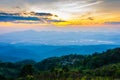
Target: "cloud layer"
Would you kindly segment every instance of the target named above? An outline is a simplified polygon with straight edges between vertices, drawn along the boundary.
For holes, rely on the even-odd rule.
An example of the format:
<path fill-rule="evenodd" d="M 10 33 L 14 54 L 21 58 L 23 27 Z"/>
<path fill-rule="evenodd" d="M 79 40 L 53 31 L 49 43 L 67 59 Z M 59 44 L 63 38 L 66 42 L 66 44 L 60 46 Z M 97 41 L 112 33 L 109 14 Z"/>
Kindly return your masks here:
<path fill-rule="evenodd" d="M 119 22 L 120 22 L 120 14 L 119 16 L 120 10 L 119 11 L 120 5 L 120 0 L 1 0 L 0 3 L 0 11 L 4 13 L 0 13 L 0 18 L 1 18 L 0 22 L 20 22 L 25 23 L 29 22 L 34 23 L 48 23 L 57 22 L 58 25 L 58 22 L 63 22 L 59 25 L 64 24 L 77 25 L 88 24 L 86 25 L 102 24 L 110 22 L 114 25 L 115 24 Z M 13 3 L 14 1 L 14 5 Z"/>
<path fill-rule="evenodd" d="M 7 22 L 20 23 L 45 23 L 58 22 L 62 22 L 62 20 L 52 18 L 55 17 L 57 18 L 59 16 L 49 13 L 39 13 L 31 12 L 27 13 L 29 12 L 19 13 L 10 13 L 0 12 L 0 22 Z"/>

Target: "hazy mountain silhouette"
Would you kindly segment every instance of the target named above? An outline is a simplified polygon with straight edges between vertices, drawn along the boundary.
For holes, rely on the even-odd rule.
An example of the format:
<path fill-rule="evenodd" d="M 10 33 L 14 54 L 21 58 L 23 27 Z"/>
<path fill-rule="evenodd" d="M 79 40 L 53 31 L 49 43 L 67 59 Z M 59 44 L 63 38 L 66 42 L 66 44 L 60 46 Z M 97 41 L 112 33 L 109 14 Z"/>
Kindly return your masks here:
<path fill-rule="evenodd" d="M 28 44 L 26 43 L 30 44 L 28 43 L 35 44 L 39 44 L 54 45 L 89 45 L 104 44 L 120 44 L 120 37 L 119 37 L 120 35 L 119 34 L 111 33 L 113 34 L 109 33 L 103 33 L 97 32 L 99 33 L 93 32 L 66 32 L 50 31 L 43 31 L 39 32 L 31 30 L 26 30 L 28 31 L 21 31 L 9 33 L 0 35 L 0 42 L 5 43 L 17 44 L 18 43 L 24 43 Z"/>
<path fill-rule="evenodd" d="M 0 60 L 5 61 L 18 61 L 27 59 L 31 59 L 37 61 L 39 61 L 49 57 L 59 56 L 71 54 L 80 54 L 84 55 L 91 54 L 95 52 L 100 52 L 104 51 L 108 49 L 117 48 L 115 47 L 120 47 L 119 45 L 82 45 L 84 46 L 77 45 L 79 46 L 75 45 L 77 46 L 73 45 L 68 45 L 64 46 L 60 45 L 61 46 L 45 45 L 29 44 L 30 45 L 26 44 L 0 44 Z"/>
<path fill-rule="evenodd" d="M 120 39 L 119 34 L 100 33 L 90 32 L 65 32 L 49 31 L 45 31 L 39 32 L 31 30 L 26 30 L 28 31 L 21 31 L 9 33 L 4 34 L 0 35 L 0 56 L 2 56 L 0 59 L 4 61 L 15 61 L 27 59 L 32 59 L 38 61 L 39 61 L 45 58 L 56 56 L 60 56 L 70 54 L 91 54 L 95 52 L 101 52 L 111 48 L 120 47 L 119 41 Z"/>

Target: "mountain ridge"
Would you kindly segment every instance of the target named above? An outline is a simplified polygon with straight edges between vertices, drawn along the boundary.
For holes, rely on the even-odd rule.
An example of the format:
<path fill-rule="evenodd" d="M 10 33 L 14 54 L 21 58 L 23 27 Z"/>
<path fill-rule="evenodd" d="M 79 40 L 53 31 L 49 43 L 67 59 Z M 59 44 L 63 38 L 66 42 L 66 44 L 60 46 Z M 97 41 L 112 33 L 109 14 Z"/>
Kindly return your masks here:
<path fill-rule="evenodd" d="M 57 56 L 60 56 L 70 54 L 78 54 L 87 55 L 91 54 L 95 52 L 102 52 L 108 49 L 112 49 L 118 47 L 120 47 L 120 45 L 82 45 L 84 46 L 76 45 L 68 45 L 70 46 L 66 45 L 63 46 L 59 45 L 58 46 L 52 45 L 47 45 L 31 44 L 2 44 L 4 43 L 0 44 L 0 56 L 4 56 L 9 55 L 9 57 L 18 58 L 19 58 L 19 60 L 17 59 L 18 61 L 28 59 L 32 59 L 36 61 L 38 61 L 42 60 L 46 58 Z M 10 60 L 11 62 L 11 59 Z"/>
<path fill-rule="evenodd" d="M 0 42 L 5 43 L 17 44 L 18 43 L 26 43 L 37 44 L 52 45 L 89 45 L 104 44 L 112 44 L 110 45 L 120 44 L 120 43 L 119 39 L 120 40 L 119 36 L 120 36 L 119 34 L 111 33 L 113 34 L 107 33 L 97 33 L 97 34 L 94 32 L 68 32 L 52 31 L 40 31 L 42 32 L 31 30 L 27 30 L 25 31 L 21 31 L 8 33 L 0 35 L 1 39 L 0 37 Z"/>

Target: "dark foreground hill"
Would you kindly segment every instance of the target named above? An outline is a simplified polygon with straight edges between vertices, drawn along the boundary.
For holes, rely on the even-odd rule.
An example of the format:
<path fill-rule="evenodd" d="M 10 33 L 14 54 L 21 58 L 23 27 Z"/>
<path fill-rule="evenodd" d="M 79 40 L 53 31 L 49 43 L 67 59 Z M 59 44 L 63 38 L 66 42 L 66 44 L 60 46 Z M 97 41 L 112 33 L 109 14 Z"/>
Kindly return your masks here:
<path fill-rule="evenodd" d="M 19 62 L 14 63 L 8 62 L 0 62 L 0 80 L 120 80 L 120 48 L 116 48 L 114 49 L 110 49 L 105 52 L 99 53 L 95 53 L 91 55 L 80 55 L 74 54 L 58 57 L 53 57 L 45 59 L 39 62 L 36 62 L 31 60 L 27 60 Z"/>

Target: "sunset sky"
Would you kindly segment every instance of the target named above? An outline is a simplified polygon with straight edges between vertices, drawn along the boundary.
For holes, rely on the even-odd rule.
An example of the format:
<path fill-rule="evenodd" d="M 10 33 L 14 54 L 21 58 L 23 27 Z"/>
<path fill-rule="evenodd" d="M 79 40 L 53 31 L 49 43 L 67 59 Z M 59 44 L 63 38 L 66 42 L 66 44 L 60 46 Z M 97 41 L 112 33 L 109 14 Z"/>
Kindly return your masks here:
<path fill-rule="evenodd" d="M 85 27 L 90 28 L 91 30 L 95 29 L 92 27 L 97 27 L 101 29 L 101 30 L 107 27 L 108 28 L 111 30 L 115 30 L 114 29 L 118 30 L 120 25 L 120 0 L 0 0 L 0 32 L 2 33 L 11 31 L 29 29 L 50 30 L 50 29 L 54 30 L 58 30 L 62 28 L 63 31 L 63 29 L 67 30 L 68 29 L 72 31 L 73 29 L 71 28 L 77 28 L 74 30 L 82 29 Z M 94 29 L 91 29 L 92 28 Z"/>

